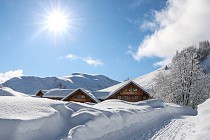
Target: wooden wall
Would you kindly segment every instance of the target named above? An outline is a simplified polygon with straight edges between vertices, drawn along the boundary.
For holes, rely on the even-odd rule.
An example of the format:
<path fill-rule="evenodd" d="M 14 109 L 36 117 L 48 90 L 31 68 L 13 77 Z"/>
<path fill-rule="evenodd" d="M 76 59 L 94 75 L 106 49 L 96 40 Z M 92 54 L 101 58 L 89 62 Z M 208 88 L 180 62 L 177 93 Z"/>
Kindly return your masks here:
<path fill-rule="evenodd" d="M 40 89 L 40 91 L 36 93 L 36 96 L 42 97 L 44 95 L 42 91 Z"/>
<path fill-rule="evenodd" d="M 46 98 L 54 100 L 60 100 L 64 97 L 43 97 Z"/>
<path fill-rule="evenodd" d="M 132 83 L 130 83 L 130 84 L 126 86 L 119 91 L 108 98 L 109 99 L 118 99 L 127 101 L 132 102 L 136 102 L 149 99 L 150 98 L 148 94 L 146 93 L 140 88 Z"/>
<path fill-rule="evenodd" d="M 82 102 L 82 103 L 86 102 L 90 102 L 97 103 L 93 100 L 81 90 L 77 90 L 77 91 L 64 100 L 65 101 L 69 101 Z"/>

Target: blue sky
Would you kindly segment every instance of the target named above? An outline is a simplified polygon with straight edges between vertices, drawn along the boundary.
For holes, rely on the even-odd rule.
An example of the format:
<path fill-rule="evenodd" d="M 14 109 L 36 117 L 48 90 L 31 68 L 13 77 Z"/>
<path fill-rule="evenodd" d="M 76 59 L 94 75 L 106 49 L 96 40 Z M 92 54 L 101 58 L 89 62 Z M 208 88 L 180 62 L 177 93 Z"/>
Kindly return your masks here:
<path fill-rule="evenodd" d="M 169 41 L 157 40 L 164 37 L 161 33 L 168 30 L 161 31 L 171 26 L 171 24 L 180 19 L 171 20 L 170 16 L 165 13 L 173 11 L 176 18 L 180 17 L 175 8 L 181 8 L 184 4 L 179 0 L 175 3 L 171 0 L 167 4 L 165 0 L 62 0 L 58 1 L 54 0 L 48 0 L 44 1 L 38 0 L 0 0 L 0 57 L 0 76 L 9 71 L 21 70 L 23 75 L 32 75 L 44 77 L 51 76 L 64 76 L 76 72 L 95 74 L 102 74 L 110 77 L 116 80 L 122 81 L 128 77 L 133 78 L 146 74 L 160 67 L 156 65 L 162 64 L 170 58 L 175 51 L 193 43 L 198 40 L 203 40 L 208 39 L 209 33 L 205 36 L 189 39 L 188 42 L 183 42 L 180 46 L 180 39 L 176 39 L 175 36 L 167 40 L 176 40 L 170 42 L 180 47 L 167 48 L 164 45 L 170 46 Z M 45 28 L 45 22 L 48 14 L 52 12 L 55 7 L 61 10 L 67 15 L 69 22 L 68 28 L 63 32 L 56 35 Z M 189 0 L 185 0 L 187 5 Z M 207 5 L 204 2 L 200 4 Z"/>

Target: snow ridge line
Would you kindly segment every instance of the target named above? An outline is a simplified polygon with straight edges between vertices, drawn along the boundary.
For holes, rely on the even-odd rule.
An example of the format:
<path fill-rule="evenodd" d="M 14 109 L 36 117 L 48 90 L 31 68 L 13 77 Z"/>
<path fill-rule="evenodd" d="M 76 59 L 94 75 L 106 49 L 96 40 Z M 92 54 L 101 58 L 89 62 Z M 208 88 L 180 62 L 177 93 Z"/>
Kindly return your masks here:
<path fill-rule="evenodd" d="M 138 125 L 138 129 L 145 129 L 145 126 L 148 126 L 148 124 L 153 124 L 162 120 L 162 122 L 170 118 L 184 115 L 188 115 L 197 114 L 191 109 L 189 107 L 187 113 L 186 110 L 187 107 L 176 106 L 176 105 L 172 107 L 166 104 L 163 108 L 152 108 L 142 113 L 144 111 L 140 110 L 130 110 L 124 111 L 126 110 L 121 110 L 118 112 L 113 112 L 111 116 L 109 117 L 108 117 L 102 113 L 104 115 L 98 115 L 94 121 L 89 121 L 82 125 L 72 128 L 69 132 L 68 140 L 69 139 L 85 140 L 94 139 L 108 139 L 110 135 L 114 135 L 118 133 L 120 133 L 121 134 L 117 136 L 123 136 L 123 133 L 119 132 L 121 131 L 125 128 L 131 128 Z M 119 138 L 115 137 L 115 139 L 121 138 Z M 136 131 L 134 130 L 132 129 L 132 131 Z"/>

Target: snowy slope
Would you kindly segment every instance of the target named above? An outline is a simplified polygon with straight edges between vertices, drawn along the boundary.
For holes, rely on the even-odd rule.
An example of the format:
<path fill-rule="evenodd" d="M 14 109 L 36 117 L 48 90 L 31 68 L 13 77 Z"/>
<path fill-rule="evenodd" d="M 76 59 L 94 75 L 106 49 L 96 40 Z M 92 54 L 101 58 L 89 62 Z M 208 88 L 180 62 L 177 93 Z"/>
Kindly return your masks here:
<path fill-rule="evenodd" d="M 166 104 L 160 100 L 150 100 L 142 102 L 133 103 L 117 100 L 109 100 L 96 104 L 87 104 L 72 102 L 68 103 L 68 102 L 55 101 L 53 100 L 28 97 L 23 98 L 3 97 L 0 100 L 0 106 L 1 110 L 0 117 L 0 138 L 3 139 L 17 140 L 28 139 L 33 140 L 38 139 L 42 140 L 49 139 L 53 140 L 64 139 L 84 140 L 97 139 L 119 139 L 123 140 L 140 138 L 145 140 L 149 138 L 144 132 L 152 132 L 151 130 L 156 126 L 161 126 L 163 121 L 173 118 L 178 118 L 184 115 L 194 115 L 196 112 L 189 108 L 172 104 Z M 151 135 L 155 133 L 150 133 Z"/>
<path fill-rule="evenodd" d="M 163 71 L 163 69 L 159 69 L 157 70 L 156 70 L 152 72 L 147 74 L 134 79 L 134 81 L 146 89 L 150 89 L 151 87 L 154 83 L 154 79 L 157 74 L 161 71 Z"/>
<path fill-rule="evenodd" d="M 152 93 L 153 91 L 153 87 L 155 83 L 155 79 L 156 77 L 160 72 L 165 73 L 169 72 L 169 70 L 165 70 L 164 68 L 159 68 L 161 69 L 158 69 L 152 72 L 142 76 L 138 77 L 134 79 L 133 80 L 141 86 L 151 94 L 154 94 Z"/>
<path fill-rule="evenodd" d="M 163 66 L 162 68 L 160 68 L 152 72 L 142 76 L 138 77 L 134 79 L 133 80 L 140 85 L 149 91 L 150 91 L 153 85 L 154 84 L 155 84 L 154 78 L 161 72 L 166 73 L 164 72 L 168 72 L 168 70 L 165 70 Z M 210 52 L 202 62 L 201 62 L 204 67 L 205 70 L 209 73 L 210 73 Z M 170 64 L 169 64 L 167 66 L 170 70 Z"/>
<path fill-rule="evenodd" d="M 210 138 L 210 99 L 207 100 L 203 103 L 199 105 L 198 104 L 198 109 L 197 124 L 195 131 L 196 131 L 195 134 L 194 139 L 196 140 L 200 140 L 202 137 L 202 140 L 209 140 Z"/>
<path fill-rule="evenodd" d="M 2 84 L 4 85 L 2 86 L 9 87 L 14 90 L 17 91 L 28 94 L 32 95 L 36 93 L 39 89 L 46 90 L 52 89 L 54 88 L 69 89 L 84 88 L 88 90 L 96 90 L 101 89 L 120 83 L 107 77 L 102 75 L 93 75 L 87 74 L 75 73 L 71 75 L 64 77 L 49 77 L 43 78 L 32 76 L 28 76 L 16 77 L 9 80 Z"/>
<path fill-rule="evenodd" d="M 22 97 L 27 97 L 29 96 L 20 92 L 15 91 L 7 87 L 3 87 L 1 88 L 0 89 L 0 96 L 9 96 Z"/>

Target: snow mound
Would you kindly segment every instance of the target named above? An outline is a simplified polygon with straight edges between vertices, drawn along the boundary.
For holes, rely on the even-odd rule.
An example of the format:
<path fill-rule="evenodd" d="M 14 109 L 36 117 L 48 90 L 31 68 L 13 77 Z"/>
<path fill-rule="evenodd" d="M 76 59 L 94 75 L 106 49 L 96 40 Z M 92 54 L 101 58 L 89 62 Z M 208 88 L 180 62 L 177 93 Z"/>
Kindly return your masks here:
<path fill-rule="evenodd" d="M 200 140 L 202 137 L 202 140 L 209 140 L 210 138 L 210 112 L 209 114 L 210 110 L 210 99 L 207 100 L 203 103 L 198 106 L 197 124 L 196 131 L 195 135 L 197 135 L 193 138 L 196 140 Z"/>
<path fill-rule="evenodd" d="M 29 96 L 20 92 L 15 91 L 7 87 L 4 87 L 0 88 L 0 96 L 10 96 L 23 97 L 29 97 Z"/>
<path fill-rule="evenodd" d="M 113 139 L 118 138 L 118 131 L 122 130 L 126 128 L 125 133 L 127 130 L 131 131 L 135 128 L 132 127 L 138 125 L 139 129 L 147 129 L 153 124 L 162 120 L 165 120 L 172 117 L 183 115 L 194 115 L 197 113 L 190 108 L 177 105 L 169 104 L 164 104 L 164 102 L 160 100 L 154 100 L 150 100 L 142 102 L 132 103 L 124 101 L 118 100 L 108 100 L 97 104 L 91 105 L 86 105 L 79 103 L 71 103 L 67 106 L 74 111 L 73 115 L 75 126 L 71 128 L 68 134 L 68 139 L 84 140 L 95 139 L 106 139 L 106 137 L 112 134 L 116 135 Z"/>
<path fill-rule="evenodd" d="M 0 138 L 3 139 L 19 140 L 26 139 L 35 140 L 39 139 L 42 140 L 46 139 L 55 140 L 61 139 L 70 140 L 81 140 L 104 139 L 109 139 L 112 135 L 111 139 L 119 139 L 130 132 L 137 130 L 148 129 L 156 123 L 172 117 L 178 117 L 184 115 L 193 115 L 197 113 L 189 108 L 172 104 L 166 104 L 161 100 L 149 100 L 141 102 L 132 103 L 119 100 L 109 100 L 96 104 L 90 104 L 74 102 L 65 102 L 46 99 L 27 97 L 23 98 L 7 97 L 0 97 L 0 104 L 1 111 L 0 116 Z M 118 132 L 123 131 L 123 134 Z"/>
<path fill-rule="evenodd" d="M 70 115 L 71 115 L 71 111 L 66 109 L 64 105 L 62 102 L 45 99 L 40 99 L 29 97 L 22 98 L 8 97 L 1 97 L 0 100 L 0 106 L 1 110 L 0 117 L 0 138 L 3 139 L 19 140 L 28 139 L 34 140 L 37 139 L 56 139 L 59 134 L 62 133 L 63 125 L 64 121 L 63 116 Z"/>

